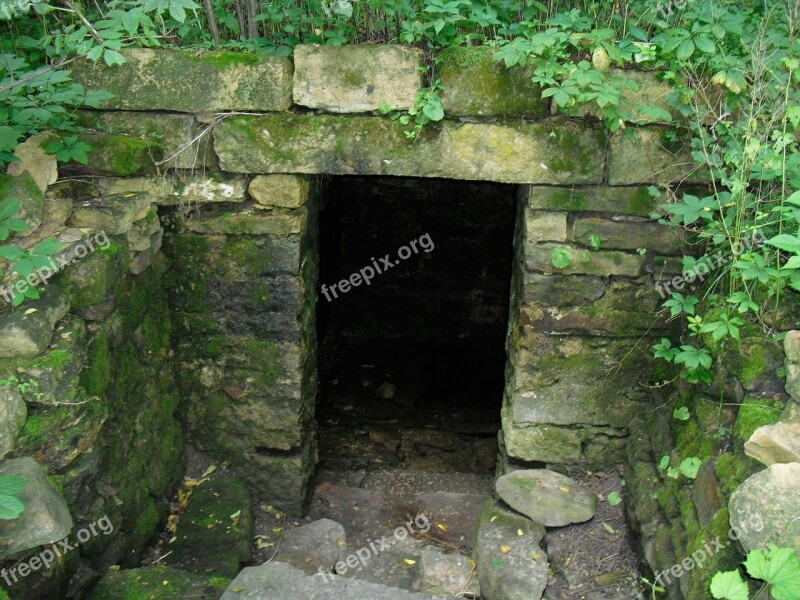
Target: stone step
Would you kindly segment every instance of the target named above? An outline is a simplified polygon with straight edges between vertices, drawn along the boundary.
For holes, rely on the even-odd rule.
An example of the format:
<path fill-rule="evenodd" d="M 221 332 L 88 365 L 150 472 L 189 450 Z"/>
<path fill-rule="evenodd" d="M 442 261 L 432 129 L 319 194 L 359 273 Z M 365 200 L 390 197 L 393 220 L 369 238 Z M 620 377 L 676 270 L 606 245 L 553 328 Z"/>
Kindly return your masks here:
<path fill-rule="evenodd" d="M 275 561 L 259 566 L 246 568 L 230 583 L 220 600 L 328 600 L 332 599 L 353 600 L 444 600 L 445 596 L 434 596 L 412 592 L 371 582 L 344 578 L 339 576 L 307 575 L 298 569 L 283 563 Z"/>

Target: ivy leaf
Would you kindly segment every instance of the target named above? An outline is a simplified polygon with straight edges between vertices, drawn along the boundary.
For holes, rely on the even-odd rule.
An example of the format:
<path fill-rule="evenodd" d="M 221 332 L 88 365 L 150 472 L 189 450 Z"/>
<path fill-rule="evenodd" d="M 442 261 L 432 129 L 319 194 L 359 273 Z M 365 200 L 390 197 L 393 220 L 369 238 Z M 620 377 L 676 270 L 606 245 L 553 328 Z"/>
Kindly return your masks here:
<path fill-rule="evenodd" d="M 749 589 L 738 570 L 724 572 L 718 572 L 712 577 L 711 581 L 710 590 L 714 598 L 722 600 L 748 600 L 749 596 Z"/>
<path fill-rule="evenodd" d="M 551 253 L 551 261 L 554 266 L 559 269 L 566 268 L 571 262 L 571 255 L 568 249 L 562 248 L 554 248 Z"/>
<path fill-rule="evenodd" d="M 18 499 L 9 495 L 0 495 L 0 520 L 12 520 L 17 518 L 21 515 L 25 508 L 22 502 Z"/>
<path fill-rule="evenodd" d="M 793 548 L 782 548 L 770 543 L 769 550 L 754 549 L 748 555 L 744 564 L 749 574 L 753 577 L 764 581 L 771 586 L 770 593 L 775 600 L 795 600 L 800 597 L 800 562 Z"/>
<path fill-rule="evenodd" d="M 702 462 L 699 458 L 695 457 L 687 457 L 680 463 L 679 468 L 682 474 L 689 479 L 695 479 L 697 475 Z"/>
<path fill-rule="evenodd" d="M 0 476 L 0 495 L 15 495 L 24 489 L 27 483 L 26 479 L 22 477 L 14 475 L 8 475 L 6 476 Z"/>
<path fill-rule="evenodd" d="M 683 407 L 678 408 L 673 411 L 673 417 L 678 420 L 685 421 L 690 418 L 690 412 L 686 406 L 681 406 Z"/>

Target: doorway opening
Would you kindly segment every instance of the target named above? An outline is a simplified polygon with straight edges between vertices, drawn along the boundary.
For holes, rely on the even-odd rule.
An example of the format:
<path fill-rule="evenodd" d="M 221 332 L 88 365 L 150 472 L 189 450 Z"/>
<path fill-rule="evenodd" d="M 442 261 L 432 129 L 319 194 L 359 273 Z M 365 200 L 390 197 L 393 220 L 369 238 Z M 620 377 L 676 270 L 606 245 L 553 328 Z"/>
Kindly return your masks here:
<path fill-rule="evenodd" d="M 343 176 L 330 179 L 320 211 L 320 292 L 318 300 L 319 388 L 317 414 L 319 425 L 320 471 L 370 471 L 393 468 L 440 473 L 460 472 L 487 475 L 494 474 L 506 358 L 504 346 L 508 319 L 515 213 L 515 186 L 501 184 L 434 179 Z"/>

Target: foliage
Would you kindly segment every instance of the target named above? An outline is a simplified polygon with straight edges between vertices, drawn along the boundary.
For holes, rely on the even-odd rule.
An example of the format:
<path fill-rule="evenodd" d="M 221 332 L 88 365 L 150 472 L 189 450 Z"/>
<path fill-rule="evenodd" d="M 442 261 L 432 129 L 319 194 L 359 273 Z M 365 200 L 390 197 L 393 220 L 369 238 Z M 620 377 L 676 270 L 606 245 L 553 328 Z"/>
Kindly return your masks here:
<path fill-rule="evenodd" d="M 12 520 L 18 518 L 25 509 L 24 504 L 15 496 L 25 488 L 27 482 L 24 478 L 12 475 L 0 475 L 0 520 Z"/>
<path fill-rule="evenodd" d="M 757 548 L 750 551 L 743 563 L 750 577 L 763 582 L 755 597 L 760 598 L 765 591 L 769 591 L 770 597 L 776 600 L 792 600 L 800 597 L 800 562 L 794 549 L 770 544 L 767 550 Z M 737 600 L 749 600 L 749 587 L 738 569 L 733 571 L 717 572 L 711 580 L 710 589 L 713 597 L 718 599 Z"/>

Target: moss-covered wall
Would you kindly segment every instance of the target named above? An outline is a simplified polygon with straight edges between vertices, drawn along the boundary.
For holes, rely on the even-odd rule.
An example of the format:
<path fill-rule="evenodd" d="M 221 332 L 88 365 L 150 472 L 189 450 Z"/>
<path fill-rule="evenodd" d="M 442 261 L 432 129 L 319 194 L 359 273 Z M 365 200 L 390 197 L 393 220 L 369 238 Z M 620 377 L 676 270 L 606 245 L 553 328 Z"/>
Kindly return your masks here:
<path fill-rule="evenodd" d="M 21 393 L 27 407 L 27 417 L 17 434 L 10 457 L 31 456 L 43 465 L 68 506 L 77 530 L 108 516 L 114 533 L 97 536 L 66 555 L 54 570 L 35 572 L 9 589 L 12 598 L 63 598 L 71 577 L 77 572 L 82 580 L 92 581 L 90 573 L 103 573 L 110 565 L 137 565 L 143 548 L 160 529 L 168 513 L 169 503 L 184 472 L 184 435 L 178 417 L 181 402 L 173 363 L 171 315 L 162 282 L 165 262 L 155 259 L 161 242 L 161 228 L 150 202 L 110 196 L 100 200 L 96 187 L 59 183 L 46 192 L 46 207 L 67 197 L 73 209 L 60 211 L 62 219 L 44 219 L 42 229 L 64 245 L 58 256 L 77 259 L 56 275 L 39 298 L 13 311 L 6 302 L 0 311 L 6 349 L 14 346 L 8 336 L 39 338 L 43 351 L 0 359 L 0 379 L 4 379 L 3 394 Z M 16 243 L 30 245 L 41 238 L 42 228 Z M 27 556 L 27 552 L 2 562 L 6 567 Z M 59 307 L 55 320 L 46 316 L 53 306 Z"/>
<path fill-rule="evenodd" d="M 763 468 L 762 464 L 744 454 L 744 445 L 756 428 L 778 421 L 792 402 L 783 389 L 784 381 L 778 374 L 785 361 L 779 344 L 743 334 L 743 339 L 725 350 L 716 366 L 714 382 L 703 391 L 684 384 L 659 390 L 649 400 L 650 405 L 660 409 L 640 412 L 632 421 L 626 456 L 626 505 L 629 519 L 648 565 L 657 576 L 666 571 L 659 580 L 673 598 L 710 600 L 709 581 L 716 571 L 734 569 L 743 559 L 741 548 L 730 536 L 728 501 L 733 491 L 749 476 Z M 671 568 L 701 550 L 710 556 L 691 568 L 668 572 Z M 698 458 L 701 463 L 695 479 L 689 477 L 679 469 L 683 460 Z"/>

